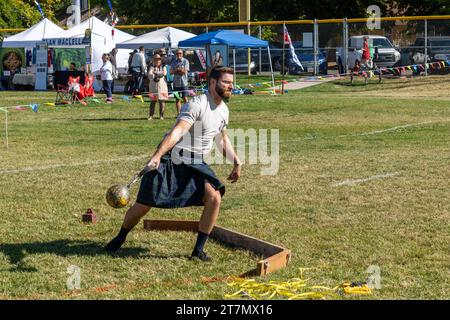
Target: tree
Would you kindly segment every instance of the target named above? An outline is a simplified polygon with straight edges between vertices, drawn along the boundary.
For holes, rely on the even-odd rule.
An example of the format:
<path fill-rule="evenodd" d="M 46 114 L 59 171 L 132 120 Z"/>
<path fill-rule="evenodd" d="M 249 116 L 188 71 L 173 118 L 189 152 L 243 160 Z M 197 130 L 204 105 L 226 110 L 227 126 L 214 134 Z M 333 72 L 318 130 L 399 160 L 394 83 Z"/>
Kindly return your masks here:
<path fill-rule="evenodd" d="M 13 0 L 0 0 L 0 28 L 27 28 L 40 21 L 42 18 L 34 2 L 35 1 Z M 68 6 L 70 4 L 70 0 L 41 0 L 39 2 L 46 17 L 50 19 L 54 19 L 55 13 L 58 10 Z"/>
<path fill-rule="evenodd" d="M 225 0 L 221 1 L 211 0 L 155 0 L 127 1 L 112 1 L 113 9 L 126 24 L 165 24 L 169 23 L 173 24 L 180 23 L 235 21 L 237 20 L 237 0 Z M 97 4 L 101 5 L 105 13 L 110 11 L 106 1 L 96 0 L 92 0 L 91 5 Z"/>

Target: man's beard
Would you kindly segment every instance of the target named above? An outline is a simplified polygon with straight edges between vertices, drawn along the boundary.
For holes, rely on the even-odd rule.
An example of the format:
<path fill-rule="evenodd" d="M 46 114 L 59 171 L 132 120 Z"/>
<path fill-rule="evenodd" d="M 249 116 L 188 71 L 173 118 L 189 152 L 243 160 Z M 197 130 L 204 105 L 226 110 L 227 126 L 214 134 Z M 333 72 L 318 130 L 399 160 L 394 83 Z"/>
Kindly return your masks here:
<path fill-rule="evenodd" d="M 227 91 L 222 88 L 217 84 L 216 85 L 215 89 L 217 94 L 226 102 L 228 102 L 231 96 L 231 91 Z"/>

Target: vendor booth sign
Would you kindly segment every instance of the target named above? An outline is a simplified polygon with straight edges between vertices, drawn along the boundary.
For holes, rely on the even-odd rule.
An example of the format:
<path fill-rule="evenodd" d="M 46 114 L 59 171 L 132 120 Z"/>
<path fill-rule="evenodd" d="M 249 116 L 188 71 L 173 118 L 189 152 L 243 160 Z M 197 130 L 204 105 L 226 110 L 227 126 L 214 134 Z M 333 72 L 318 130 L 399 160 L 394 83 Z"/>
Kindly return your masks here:
<path fill-rule="evenodd" d="M 46 42 L 36 43 L 36 66 L 35 71 L 36 69 L 35 82 L 35 90 L 47 90 L 47 74 L 48 70 L 47 66 L 48 60 L 48 48 Z"/>
<path fill-rule="evenodd" d="M 206 46 L 207 48 L 207 63 L 208 67 L 213 67 L 217 65 L 228 66 L 228 45 L 222 44 L 212 44 Z"/>
<path fill-rule="evenodd" d="M 47 42 L 48 46 L 84 46 L 83 38 L 57 38 L 53 39 L 47 39 Z"/>
<path fill-rule="evenodd" d="M 20 72 L 22 67 L 25 67 L 25 53 L 23 48 L 0 48 L 0 72 L 8 71 L 9 73 L 13 73 Z"/>

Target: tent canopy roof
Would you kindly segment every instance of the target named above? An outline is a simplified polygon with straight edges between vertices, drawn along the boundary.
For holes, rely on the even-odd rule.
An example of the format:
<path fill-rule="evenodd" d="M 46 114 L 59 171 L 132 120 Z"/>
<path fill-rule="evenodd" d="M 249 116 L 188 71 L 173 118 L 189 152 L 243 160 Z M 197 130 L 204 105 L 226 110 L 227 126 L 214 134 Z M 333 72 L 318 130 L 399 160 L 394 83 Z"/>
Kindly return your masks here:
<path fill-rule="evenodd" d="M 102 39 L 106 42 L 112 41 L 116 42 L 120 42 L 128 40 L 133 38 L 134 36 L 117 29 L 114 29 L 114 39 L 112 39 L 112 31 L 113 27 L 107 24 L 95 17 L 91 17 L 91 18 L 69 29 L 45 38 L 46 40 L 63 39 L 79 39 L 84 37 L 86 29 L 91 28 L 91 36 L 93 39 L 96 38 Z"/>
<path fill-rule="evenodd" d="M 14 47 L 35 47 L 37 42 L 41 41 L 45 38 L 64 31 L 63 29 L 58 26 L 48 19 L 44 18 L 38 23 L 26 30 L 5 39 L 4 40 L 2 46 L 11 48 Z"/>
<path fill-rule="evenodd" d="M 205 45 L 218 44 L 225 44 L 233 48 L 253 48 L 266 47 L 268 46 L 268 42 L 242 33 L 231 30 L 218 30 L 208 33 L 204 33 L 192 38 L 179 42 L 179 47 L 195 48 L 204 47 Z"/>
<path fill-rule="evenodd" d="M 166 27 L 161 29 L 144 34 L 127 41 L 123 42 L 117 44 L 116 48 L 125 48 L 134 49 L 143 46 L 146 48 L 177 48 L 180 41 L 188 39 L 196 36 L 195 34 L 171 27 Z"/>

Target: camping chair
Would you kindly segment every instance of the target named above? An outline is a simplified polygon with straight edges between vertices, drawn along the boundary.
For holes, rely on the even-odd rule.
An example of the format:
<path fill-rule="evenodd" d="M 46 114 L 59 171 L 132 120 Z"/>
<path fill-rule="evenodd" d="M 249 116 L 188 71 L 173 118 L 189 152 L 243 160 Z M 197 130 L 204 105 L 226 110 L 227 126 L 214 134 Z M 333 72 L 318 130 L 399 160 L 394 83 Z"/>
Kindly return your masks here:
<path fill-rule="evenodd" d="M 57 84 L 57 94 L 56 98 L 55 105 L 62 104 L 72 104 L 78 102 L 86 106 L 86 102 L 82 100 L 85 98 L 85 88 L 80 82 L 80 77 L 75 77 L 69 76 L 67 86 L 62 86 L 64 85 Z"/>
<path fill-rule="evenodd" d="M 87 98 L 91 98 L 95 97 L 95 93 L 93 85 L 95 79 L 93 75 L 86 74 L 85 76 L 84 95 L 85 99 Z"/>

